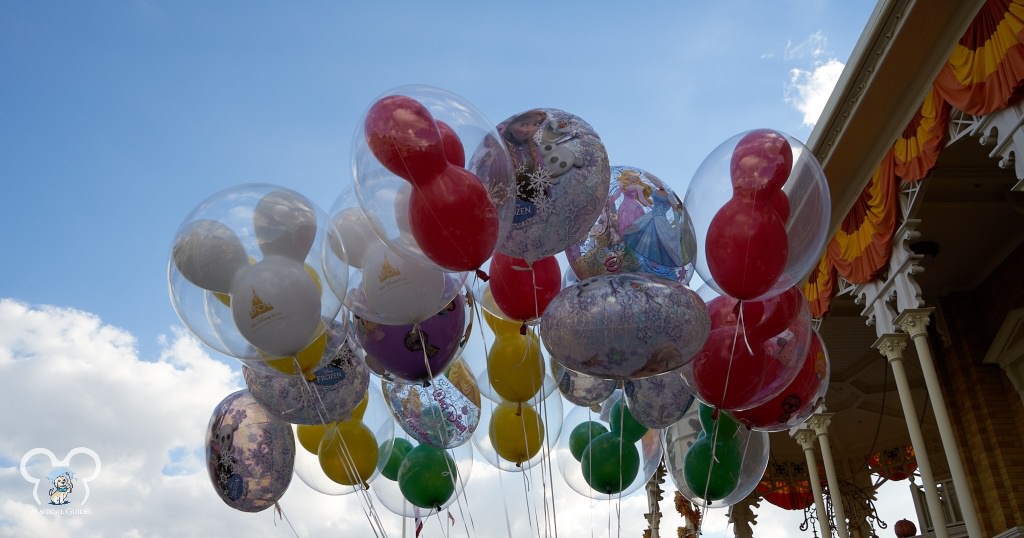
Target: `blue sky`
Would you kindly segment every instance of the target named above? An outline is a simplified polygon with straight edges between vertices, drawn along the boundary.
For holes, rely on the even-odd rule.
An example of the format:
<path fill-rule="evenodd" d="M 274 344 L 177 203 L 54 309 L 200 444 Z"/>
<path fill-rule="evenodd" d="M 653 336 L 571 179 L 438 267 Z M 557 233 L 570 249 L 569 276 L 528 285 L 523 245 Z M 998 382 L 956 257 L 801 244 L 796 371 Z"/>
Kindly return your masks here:
<path fill-rule="evenodd" d="M 558 108 L 582 117 L 600 134 L 613 165 L 638 166 L 659 176 L 681 194 L 704 156 L 729 137 L 752 128 L 770 127 L 804 140 L 875 5 L 871 1 L 622 2 L 485 4 L 476 2 L 166 2 L 150 1 L 62 2 L 9 0 L 0 4 L 0 175 L 3 197 L 0 276 L 0 392 L 33 398 L 24 414 L 8 407 L 0 426 L 20 432 L 0 444 L 4 472 L 30 448 L 51 445 L 55 453 L 79 446 L 111 446 L 120 407 L 150 391 L 183 392 L 154 407 L 158 417 L 175 417 L 146 442 L 133 435 L 119 444 L 157 453 L 139 459 L 139 469 L 155 469 L 153 480 L 173 480 L 181 496 L 153 512 L 187 509 L 209 496 L 201 463 L 194 460 L 211 407 L 239 383 L 234 364 L 186 339 L 167 297 L 166 266 L 171 239 L 182 220 L 202 199 L 224 188 L 248 182 L 274 183 L 299 191 L 326 209 L 350 183 L 349 148 L 359 118 L 377 95 L 402 85 L 425 84 L 444 88 L 470 101 L 495 123 L 531 107 Z M 25 512 L 32 495 L 14 471 L 3 475 L 4 490 L 29 493 L 0 505 L 0 533 L 17 535 L 52 524 Z M 72 400 L 57 410 L 44 408 L 47 382 L 79 380 Z M 127 534 L 131 528 L 107 520 L 99 513 L 77 529 L 97 534 Z M 80 423 L 80 440 L 53 434 L 68 421 Z M 225 506 L 203 505 L 211 522 L 231 511 Z M 260 515 L 260 530 L 288 534 Z M 157 533 L 142 520 L 130 523 L 146 536 Z M 148 428 L 143 410 L 132 410 L 139 428 Z M 104 502 L 97 485 L 90 503 Z M 642 516 L 627 528 L 641 528 Z"/>

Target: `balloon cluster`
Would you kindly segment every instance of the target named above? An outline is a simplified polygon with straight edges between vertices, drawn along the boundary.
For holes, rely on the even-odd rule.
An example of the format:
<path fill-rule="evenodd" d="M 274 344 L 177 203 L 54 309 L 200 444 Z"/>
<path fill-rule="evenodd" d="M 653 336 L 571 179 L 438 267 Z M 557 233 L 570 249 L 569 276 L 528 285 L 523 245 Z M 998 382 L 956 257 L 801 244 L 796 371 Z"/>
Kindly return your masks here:
<path fill-rule="evenodd" d="M 571 489 L 596 500 L 629 495 L 649 479 L 663 460 L 675 484 L 689 499 L 726 507 L 750 493 L 767 465 L 768 433 L 796 426 L 814 412 L 827 391 L 828 358 L 797 285 L 821 253 L 829 214 L 827 184 L 813 156 L 796 139 L 766 128 L 743 133 L 722 144 L 701 164 L 682 200 L 663 180 L 641 168 L 609 165 L 606 149 L 592 126 L 568 111 L 540 108 L 528 110 L 495 125 L 463 98 L 437 88 L 409 85 L 382 94 L 366 109 L 352 143 L 353 188 L 342 190 L 327 213 L 295 191 L 272 185 L 244 185 L 212 195 L 187 216 L 174 238 L 167 270 L 172 304 L 185 325 L 209 347 L 241 361 L 247 389 L 228 396 L 215 411 L 206 440 L 211 479 L 225 503 L 252 512 L 274 504 L 287 487 L 292 471 L 311 487 L 328 495 L 373 491 L 386 508 L 404 517 L 423 517 L 459 501 L 476 456 L 503 471 L 522 472 L 553 456 Z M 485 353 L 465 353 L 479 318 Z M 699 294 L 688 285 L 695 272 L 713 293 Z M 273 458 L 254 462 L 246 458 L 268 448 Z"/>

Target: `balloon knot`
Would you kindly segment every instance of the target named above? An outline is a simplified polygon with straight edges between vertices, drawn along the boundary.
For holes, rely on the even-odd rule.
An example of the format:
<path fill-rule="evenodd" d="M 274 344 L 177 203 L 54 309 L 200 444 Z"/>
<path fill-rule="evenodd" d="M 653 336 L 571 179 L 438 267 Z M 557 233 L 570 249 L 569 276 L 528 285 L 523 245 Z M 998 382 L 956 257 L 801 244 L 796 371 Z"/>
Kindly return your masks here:
<path fill-rule="evenodd" d="M 489 281 L 489 275 L 481 269 L 477 269 L 475 272 L 476 276 L 481 280 L 485 282 Z"/>
<path fill-rule="evenodd" d="M 527 326 L 526 322 L 523 322 L 520 327 L 519 331 L 520 335 L 524 335 L 524 337 L 527 333 Z"/>
<path fill-rule="evenodd" d="M 719 408 L 716 407 L 712 409 L 711 418 L 715 420 L 719 419 Z"/>
<path fill-rule="evenodd" d="M 522 403 L 518 403 L 516 409 L 515 416 L 522 416 Z"/>

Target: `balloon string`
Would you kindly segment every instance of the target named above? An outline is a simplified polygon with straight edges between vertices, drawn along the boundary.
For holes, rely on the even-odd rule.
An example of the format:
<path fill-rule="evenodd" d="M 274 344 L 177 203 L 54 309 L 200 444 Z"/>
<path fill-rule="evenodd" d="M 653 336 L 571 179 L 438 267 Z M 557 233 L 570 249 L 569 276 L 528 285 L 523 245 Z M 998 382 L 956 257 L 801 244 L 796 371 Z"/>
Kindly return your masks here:
<path fill-rule="evenodd" d="M 545 435 L 545 447 L 546 451 L 542 461 L 543 466 L 546 462 L 548 475 L 551 481 L 551 496 L 552 516 L 554 535 L 557 538 L 558 534 L 557 519 L 557 513 L 555 499 L 554 476 L 551 462 L 553 453 L 551 449 L 551 439 L 549 435 Z M 550 424 L 549 420 L 547 402 L 547 398 L 542 399 L 542 409 L 544 416 L 545 424 Z"/>
<path fill-rule="evenodd" d="M 531 535 L 533 532 L 533 519 L 531 519 L 531 512 L 530 507 L 531 507 L 529 491 L 529 477 L 528 473 L 524 472 L 522 474 L 523 478 L 524 498 L 526 506 L 526 511 L 528 527 Z M 533 512 L 533 518 L 536 518 L 535 506 Z"/>
<path fill-rule="evenodd" d="M 737 308 L 739 309 L 737 323 L 737 327 L 743 337 L 743 341 L 750 355 L 754 354 L 753 350 L 747 337 L 747 333 L 745 323 L 746 323 L 743 311 L 743 302 L 741 299 L 737 304 Z"/>
<path fill-rule="evenodd" d="M 508 507 L 508 500 L 505 495 L 501 495 L 506 525 L 507 534 L 508 538 L 512 538 L 510 518 Z M 505 473 L 499 472 L 498 475 L 500 491 L 504 491 L 503 479 L 502 476 Z"/>
<path fill-rule="evenodd" d="M 383 524 L 368 492 L 363 488 L 353 485 L 353 489 L 361 499 L 363 503 L 362 509 L 376 537 L 381 535 L 378 530 L 386 536 Z M 329 426 L 326 415 L 327 407 L 319 391 L 314 388 L 313 383 L 308 382 L 302 384 L 311 397 L 315 397 L 317 403 L 314 407 L 321 423 L 325 428 Z M 356 483 L 355 465 L 351 455 L 345 446 L 346 461 L 344 466 L 350 482 Z M 343 341 L 342 346 L 348 346 L 347 341 Z M 294 358 L 297 368 L 298 360 Z M 342 443 L 344 446 L 344 440 L 342 436 Z"/>
<path fill-rule="evenodd" d="M 294 527 L 285 513 L 279 502 L 274 502 L 274 511 L 276 516 L 286 522 L 293 534 L 298 538 L 298 534 Z M 277 526 L 277 519 L 274 520 L 274 525 Z"/>
<path fill-rule="evenodd" d="M 443 427 L 443 415 L 440 402 L 436 401 L 438 391 L 432 390 L 428 394 L 428 398 L 432 398 L 435 405 L 433 409 L 437 410 L 442 416 L 435 423 L 443 447 L 447 447 L 450 442 L 447 430 Z M 451 459 L 444 457 L 445 463 L 453 488 L 457 490 L 460 484 L 465 488 L 462 475 L 458 473 L 453 453 Z M 427 353 L 427 343 L 418 321 L 413 329 L 419 338 L 421 350 L 423 351 L 424 365 L 428 375 L 428 379 L 432 380 L 434 377 Z M 468 498 L 464 500 L 460 492 L 455 499 L 465 526 L 467 520 L 462 504 L 466 502 L 466 509 L 471 514 L 468 504 Z M 466 528 L 468 534 L 470 529 Z M 442 508 L 438 506 L 438 511 Z"/>

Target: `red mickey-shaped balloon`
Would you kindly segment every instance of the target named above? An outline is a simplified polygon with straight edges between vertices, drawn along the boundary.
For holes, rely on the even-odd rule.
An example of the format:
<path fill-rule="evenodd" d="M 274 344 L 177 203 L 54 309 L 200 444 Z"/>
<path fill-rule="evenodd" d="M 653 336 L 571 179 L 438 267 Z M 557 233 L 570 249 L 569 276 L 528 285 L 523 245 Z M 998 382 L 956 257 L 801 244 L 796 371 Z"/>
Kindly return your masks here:
<path fill-rule="evenodd" d="M 780 133 L 769 129 L 759 129 L 750 132 L 740 139 L 733 151 L 730 170 L 735 195 L 754 197 L 762 192 L 768 194 L 781 189 L 790 175 L 793 163 L 792 147 L 786 137 Z"/>
<path fill-rule="evenodd" d="M 465 151 L 461 141 L 454 129 L 447 124 L 439 120 L 435 120 L 442 139 L 442 143 L 446 159 L 451 164 L 461 167 L 465 167 Z"/>
<path fill-rule="evenodd" d="M 768 431 L 782 431 L 798 425 L 811 415 L 824 396 L 828 385 L 828 360 L 819 335 L 813 332 L 808 352 L 794 380 L 777 395 L 765 403 L 743 411 L 734 411 L 730 414 L 738 421 L 753 430 Z"/>
<path fill-rule="evenodd" d="M 721 207 L 712 220 L 707 233 L 706 256 L 710 273 L 723 292 L 737 299 L 755 299 L 769 292 L 785 270 L 788 257 L 788 238 L 786 228 L 779 215 L 769 204 L 742 197 L 735 197 Z"/>
<path fill-rule="evenodd" d="M 444 139 L 437 124 L 428 109 L 420 102 L 410 97 L 399 95 L 393 95 L 382 98 L 372 105 L 365 118 L 364 131 L 367 143 L 374 155 L 389 171 L 417 185 L 429 182 L 440 175 L 450 164 L 446 158 Z"/>
<path fill-rule="evenodd" d="M 499 221 L 496 209 L 489 197 L 486 189 L 475 175 L 461 167 L 449 165 L 432 181 L 414 186 L 409 201 L 409 221 L 412 234 L 423 253 L 440 266 L 450 271 L 469 271 L 477 269 L 494 251 L 498 242 Z"/>

